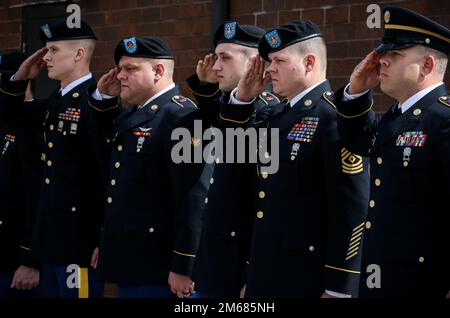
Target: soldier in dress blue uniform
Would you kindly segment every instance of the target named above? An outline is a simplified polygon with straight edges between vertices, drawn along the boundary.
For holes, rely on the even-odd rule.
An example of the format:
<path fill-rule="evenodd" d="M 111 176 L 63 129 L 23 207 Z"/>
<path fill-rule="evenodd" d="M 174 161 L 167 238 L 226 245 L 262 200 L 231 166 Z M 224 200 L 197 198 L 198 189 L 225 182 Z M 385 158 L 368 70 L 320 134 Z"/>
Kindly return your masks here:
<path fill-rule="evenodd" d="M 28 80 L 36 77 L 46 65 L 49 78 L 60 81 L 61 86 L 46 99 L 26 102 L 22 113 L 30 123 L 29 129 L 38 129 L 40 133 L 41 151 L 32 155 L 36 158 L 40 158 L 43 169 L 32 245 L 33 253 L 43 265 L 42 282 L 44 291 L 47 297 L 82 298 L 103 296 L 103 285 L 97 281 L 91 263 L 96 257 L 103 216 L 104 188 L 106 177 L 102 166 L 106 160 L 106 142 L 100 138 L 87 102 L 87 87 L 95 82 L 89 70 L 89 63 L 95 47 L 96 38 L 91 28 L 83 20 L 80 28 L 68 28 L 65 21 L 44 24 L 39 29 L 39 34 L 45 47 L 36 52 L 22 64 L 9 85 L 17 88 L 26 86 Z"/>
<path fill-rule="evenodd" d="M 172 147 L 177 143 L 171 139 L 172 132 L 179 127 L 192 132 L 195 119 L 199 116 L 196 106 L 191 100 L 180 95 L 179 90 L 173 82 L 174 61 L 170 47 L 159 37 L 128 37 L 119 42 L 114 54 L 117 67 L 111 70 L 99 80 L 98 87 L 92 94 L 90 99 L 91 105 L 97 112 L 98 121 L 112 148 L 109 185 L 106 202 L 106 213 L 101 242 L 98 267 L 103 279 L 118 284 L 118 297 L 149 297 L 154 298 L 187 297 L 194 292 L 194 284 L 190 277 L 201 230 L 201 216 L 208 183 L 196 185 L 202 173 L 203 163 L 174 162 Z M 188 148 L 184 150 L 193 153 L 202 145 L 195 135 L 187 142 Z M 131 106 L 125 110 L 118 106 L 118 95 L 122 100 Z"/>
<path fill-rule="evenodd" d="M 28 155 L 30 150 L 25 147 L 22 139 L 37 138 L 32 134 L 25 134 L 24 129 L 26 123 L 22 121 L 22 106 L 25 95 L 25 91 L 0 91 L 0 201 L 2 205 L 0 209 L 0 244 L 2 252 L 2 259 L 0 263 L 0 298 L 31 297 L 36 295 L 36 287 L 39 283 L 40 275 L 40 265 L 32 256 L 30 243 L 36 202 L 36 194 L 38 187 L 35 181 L 37 177 L 32 175 L 33 172 L 39 171 L 39 169 L 30 169 L 28 163 L 33 161 Z M 25 58 L 24 54 L 16 52 L 0 56 L 0 64 L 1 80 L 8 84 L 9 80 Z M 35 166 L 39 163 L 38 159 L 34 160 Z"/>
<path fill-rule="evenodd" d="M 361 155 L 370 156 L 371 170 L 369 212 L 364 228 L 360 297 L 449 297 L 450 283 L 450 251 L 449 244 L 450 211 L 448 200 L 450 193 L 450 107 L 448 94 L 443 82 L 450 50 L 450 33 L 449 29 L 413 11 L 393 6 L 384 7 L 384 34 L 381 44 L 362 61 L 352 74 L 349 86 L 336 93 L 342 133 L 352 150 Z M 379 85 L 383 92 L 397 101 L 380 119 L 371 109 L 372 99 L 369 90 Z"/>
<path fill-rule="evenodd" d="M 245 283 L 246 263 L 248 259 L 248 253 L 254 216 L 254 202 L 252 189 L 254 188 L 256 164 L 247 163 L 224 163 L 225 153 L 222 158 L 217 157 L 217 164 L 206 165 L 204 169 L 214 169 L 210 181 L 210 189 L 205 200 L 205 209 L 201 240 L 194 267 L 193 278 L 196 284 L 197 297 L 239 297 L 240 292 Z M 240 25 L 230 20 L 218 27 L 214 37 L 215 55 L 211 54 L 206 55 L 204 59 L 198 62 L 196 73 L 188 79 L 188 84 L 194 95 L 203 114 L 203 123 L 222 128 L 240 126 L 233 121 L 220 116 L 220 102 L 228 102 L 231 91 L 236 87 L 250 57 L 258 53 L 257 49 L 259 40 L 265 31 L 258 27 L 250 25 Z M 274 105 L 279 103 L 278 98 L 269 92 L 265 91 L 258 96 L 255 106 L 257 112 L 268 105 Z M 233 152 L 237 154 L 237 146 Z M 222 136 L 226 136 L 225 129 Z M 224 145 L 228 144 L 225 139 Z"/>
<path fill-rule="evenodd" d="M 260 124 L 267 128 L 267 146 L 260 149 L 266 159 L 279 158 L 278 172 L 270 171 L 266 163 L 258 163 L 258 183 L 256 191 L 256 207 L 254 211 L 256 218 L 254 225 L 247 278 L 246 297 L 350 297 L 356 295 L 360 271 L 360 255 L 361 233 L 366 211 L 368 192 L 367 164 L 361 157 L 350 152 L 341 142 L 337 128 L 337 112 L 331 100 L 333 94 L 326 78 L 326 48 L 319 27 L 309 21 L 294 21 L 269 31 L 259 41 L 259 54 L 271 64 L 266 71 L 268 75 L 264 77 L 263 60 L 259 57 L 253 58 L 250 66 L 230 98 L 233 103 L 249 102 L 262 90 L 271 78 L 275 93 L 287 98 L 287 102 L 273 106 Z M 251 105 L 223 105 L 222 114 L 226 117 L 234 116 L 237 120 L 245 120 L 254 109 Z M 272 146 L 272 138 L 278 140 L 279 150 Z"/>

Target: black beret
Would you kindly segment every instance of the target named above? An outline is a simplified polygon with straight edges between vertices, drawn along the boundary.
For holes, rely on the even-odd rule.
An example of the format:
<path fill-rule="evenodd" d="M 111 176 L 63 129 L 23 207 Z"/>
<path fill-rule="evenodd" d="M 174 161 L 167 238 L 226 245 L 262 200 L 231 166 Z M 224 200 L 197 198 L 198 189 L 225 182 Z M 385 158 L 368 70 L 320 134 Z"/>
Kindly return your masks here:
<path fill-rule="evenodd" d="M 114 57 L 116 64 L 120 64 L 119 63 L 121 56 L 140 57 L 158 59 L 173 59 L 173 54 L 168 44 L 159 37 L 127 37 L 120 41 L 117 46 L 114 53 Z"/>
<path fill-rule="evenodd" d="M 387 6 L 383 9 L 384 13 L 384 33 L 382 39 L 382 43 L 374 50 L 381 52 L 404 49 L 417 45 L 421 45 L 432 48 L 447 54 L 449 53 L 450 43 L 450 33 L 449 29 L 413 11 L 399 7 L 393 6 Z"/>
<path fill-rule="evenodd" d="M 267 61 L 269 53 L 276 52 L 296 43 L 301 42 L 316 37 L 323 37 L 319 27 L 311 21 L 302 20 L 300 21 L 293 21 L 271 30 L 265 33 L 264 35 L 260 40 L 258 48 L 260 56 Z"/>
<path fill-rule="evenodd" d="M 23 53 L 19 52 L 12 52 L 6 54 L 0 55 L 0 72 L 16 72 L 22 63 L 27 57 L 27 55 Z"/>
<path fill-rule="evenodd" d="M 258 42 L 265 32 L 265 30 L 256 26 L 252 25 L 240 25 L 233 21 L 228 21 L 219 26 L 215 33 L 214 38 L 214 47 L 221 43 L 233 43 L 249 47 L 258 48 Z"/>
<path fill-rule="evenodd" d="M 41 40 L 44 45 L 48 42 L 53 41 L 67 40 L 88 39 L 93 39 L 98 40 L 91 28 L 86 22 L 82 21 L 80 23 L 80 27 L 69 28 L 67 25 L 67 21 L 65 19 L 60 21 L 52 23 L 47 23 L 40 26 L 39 31 L 39 35 Z"/>

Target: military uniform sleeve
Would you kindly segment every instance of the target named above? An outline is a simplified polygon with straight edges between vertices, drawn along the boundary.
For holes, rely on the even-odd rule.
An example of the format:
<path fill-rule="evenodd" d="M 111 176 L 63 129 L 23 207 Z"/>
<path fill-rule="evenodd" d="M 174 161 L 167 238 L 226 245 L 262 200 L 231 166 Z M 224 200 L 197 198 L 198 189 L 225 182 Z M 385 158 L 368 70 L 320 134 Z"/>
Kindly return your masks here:
<path fill-rule="evenodd" d="M 366 215 L 369 190 L 368 160 L 349 151 L 342 143 L 338 133 L 336 121 L 334 117 L 323 124 L 328 125 L 322 132 L 320 145 L 326 182 L 326 189 L 328 201 L 327 232 L 327 241 L 325 265 L 325 289 L 338 293 L 356 296 L 359 284 L 361 260 L 361 238 L 363 226 Z"/>
<path fill-rule="evenodd" d="M 373 101 L 371 91 L 355 99 L 344 101 L 344 88 L 342 88 L 336 92 L 334 102 L 336 106 L 339 117 L 338 118 L 338 126 L 340 135 L 349 150 L 355 153 L 363 156 L 367 156 L 372 140 L 373 134 L 378 123 L 378 120 L 376 115 L 372 108 Z"/>
<path fill-rule="evenodd" d="M 28 81 L 21 81 L 15 82 L 9 81 L 8 76 L 4 75 L 0 82 L 0 123 L 5 121 L 10 116 L 14 113 L 16 106 L 20 106 L 23 101 L 25 96 L 25 92 Z"/>
<path fill-rule="evenodd" d="M 186 107 L 177 112 L 177 119 L 173 126 L 169 128 L 167 135 L 167 142 L 164 143 L 165 160 L 167 164 L 168 168 L 175 208 L 174 223 L 174 231 L 175 235 L 174 246 L 170 271 L 180 274 L 189 276 L 191 274 L 201 234 L 201 229 L 202 215 L 204 208 L 204 199 L 209 187 L 209 179 L 207 173 L 202 174 L 204 165 L 202 159 L 200 163 L 194 162 L 195 151 L 199 151 L 202 155 L 202 148 L 200 140 L 193 137 L 188 140 L 171 140 L 171 133 L 174 128 L 180 128 L 190 132 L 190 136 L 193 136 L 194 126 L 194 120 L 200 118 L 199 110 L 193 110 Z M 182 141 L 185 147 L 183 151 L 189 148 L 191 153 L 187 162 L 178 162 L 172 155 L 172 147 Z"/>

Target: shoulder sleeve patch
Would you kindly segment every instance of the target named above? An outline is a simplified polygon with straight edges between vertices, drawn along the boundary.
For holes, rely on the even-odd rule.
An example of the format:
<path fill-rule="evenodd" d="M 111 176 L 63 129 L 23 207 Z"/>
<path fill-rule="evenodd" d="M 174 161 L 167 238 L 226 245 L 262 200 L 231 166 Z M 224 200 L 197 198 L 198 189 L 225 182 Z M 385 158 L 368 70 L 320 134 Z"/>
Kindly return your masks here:
<path fill-rule="evenodd" d="M 276 104 L 280 103 L 280 101 L 277 96 L 269 92 L 263 91 L 259 96 L 260 99 L 267 105 L 272 104 Z"/>
<path fill-rule="evenodd" d="M 183 108 L 183 107 L 192 106 L 196 108 L 197 108 L 196 104 L 190 99 L 186 97 L 180 95 L 176 95 L 172 97 L 172 101 L 175 103 L 179 106 Z"/>
<path fill-rule="evenodd" d="M 334 103 L 333 104 L 334 97 L 333 93 L 330 91 L 325 91 L 322 96 L 326 100 L 329 105 L 336 109 L 336 107 Z"/>
<path fill-rule="evenodd" d="M 439 102 L 448 107 L 450 107 L 450 96 L 441 96 L 443 97 L 439 97 Z"/>

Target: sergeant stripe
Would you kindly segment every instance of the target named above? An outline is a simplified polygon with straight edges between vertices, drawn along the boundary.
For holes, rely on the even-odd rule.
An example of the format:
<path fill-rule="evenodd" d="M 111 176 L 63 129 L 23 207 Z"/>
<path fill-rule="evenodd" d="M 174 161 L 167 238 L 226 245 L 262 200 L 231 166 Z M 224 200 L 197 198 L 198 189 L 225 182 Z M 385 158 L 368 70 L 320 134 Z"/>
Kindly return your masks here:
<path fill-rule="evenodd" d="M 350 259 L 359 253 L 357 252 L 353 254 L 346 257 L 345 261 L 346 259 L 346 261 Z"/>
<path fill-rule="evenodd" d="M 356 240 L 355 242 L 351 243 L 348 249 L 349 250 L 350 250 L 354 247 L 359 245 L 360 244 L 360 240 Z"/>
<path fill-rule="evenodd" d="M 356 239 L 362 236 L 362 232 L 357 235 L 351 238 L 350 243 Z"/>
<path fill-rule="evenodd" d="M 78 298 L 89 298 L 89 291 L 88 272 L 88 268 L 79 268 L 78 275 L 79 288 L 78 289 Z"/>
<path fill-rule="evenodd" d="M 347 255 L 349 255 L 355 252 L 359 249 L 359 246 L 357 246 L 355 247 L 349 251 L 348 251 Z"/>
<path fill-rule="evenodd" d="M 360 225 L 353 229 L 353 232 L 357 231 L 358 229 L 363 228 L 364 224 L 364 222 L 360 224 Z"/>
<path fill-rule="evenodd" d="M 25 94 L 25 92 L 19 93 L 18 94 L 10 93 L 6 91 L 1 88 L 0 87 L 0 91 L 5 94 L 12 96 L 19 96 Z"/>
<path fill-rule="evenodd" d="M 352 234 L 352 238 L 353 237 L 360 233 L 364 230 L 364 228 L 360 228 L 360 229 Z"/>

